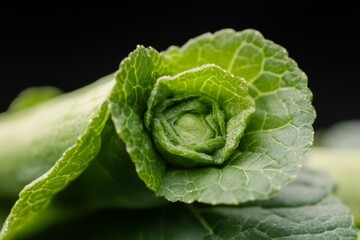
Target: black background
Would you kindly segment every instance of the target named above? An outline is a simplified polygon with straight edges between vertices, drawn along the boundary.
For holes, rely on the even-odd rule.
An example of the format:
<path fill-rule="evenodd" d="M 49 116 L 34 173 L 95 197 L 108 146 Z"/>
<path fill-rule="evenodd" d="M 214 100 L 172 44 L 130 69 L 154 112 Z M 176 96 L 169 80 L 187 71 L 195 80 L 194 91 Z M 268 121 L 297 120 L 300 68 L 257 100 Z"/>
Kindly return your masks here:
<path fill-rule="evenodd" d="M 153 47 L 160 51 L 171 45 L 183 45 L 188 39 L 206 32 L 212 32 L 225 28 L 240 30 L 247 28 L 257 29 L 267 38 L 285 47 L 301 68 L 309 77 L 309 86 L 314 95 L 314 104 L 318 115 L 314 128 L 327 127 L 339 121 L 360 118 L 360 89 L 358 85 L 360 78 L 360 46 L 359 27 L 360 15 L 355 6 L 350 6 L 344 2 L 334 2 L 330 4 L 308 4 L 301 2 L 288 1 L 288 3 L 275 5 L 268 3 L 257 2 L 251 6 L 235 5 L 223 10 L 220 4 L 212 9 L 201 7 L 174 6 L 167 9 L 151 9 L 147 6 L 137 7 L 124 7 L 115 11 L 79 12 L 74 10 L 60 11 L 51 11 L 36 13 L 2 12 L 0 18 L 0 111 L 4 111 L 13 98 L 23 89 L 30 86 L 53 85 L 65 91 L 74 90 L 116 70 L 120 61 L 139 44 Z M 177 7 L 179 12 L 173 12 Z"/>

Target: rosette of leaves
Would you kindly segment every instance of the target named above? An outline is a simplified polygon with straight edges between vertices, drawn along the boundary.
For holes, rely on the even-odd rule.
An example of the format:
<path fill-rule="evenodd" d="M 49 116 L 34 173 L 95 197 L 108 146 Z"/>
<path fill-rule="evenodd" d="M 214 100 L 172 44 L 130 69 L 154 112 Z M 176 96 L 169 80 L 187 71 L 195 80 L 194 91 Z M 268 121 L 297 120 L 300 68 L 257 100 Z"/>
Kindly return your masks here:
<path fill-rule="evenodd" d="M 238 32 L 228 29 L 212 34 L 208 33 L 191 40 L 182 47 L 171 47 L 163 52 L 140 46 L 122 61 L 117 72 L 79 90 L 58 96 L 31 106 L 22 102 L 31 100 L 31 94 L 16 101 L 27 107 L 5 113 L 0 119 L 0 194 L 14 200 L 20 191 L 20 196 L 14 205 L 3 226 L 1 235 L 4 240 L 19 231 L 48 205 L 53 197 L 75 179 L 81 196 L 98 204 L 131 207 L 145 207 L 163 203 L 164 199 L 188 203 L 197 202 L 216 204 L 236 204 L 254 200 L 268 199 L 296 177 L 303 156 L 312 144 L 315 113 L 311 103 L 312 95 L 307 86 L 307 77 L 288 56 L 284 48 L 266 39 L 257 31 L 249 30 Z M 36 88 L 32 95 L 38 96 Z"/>

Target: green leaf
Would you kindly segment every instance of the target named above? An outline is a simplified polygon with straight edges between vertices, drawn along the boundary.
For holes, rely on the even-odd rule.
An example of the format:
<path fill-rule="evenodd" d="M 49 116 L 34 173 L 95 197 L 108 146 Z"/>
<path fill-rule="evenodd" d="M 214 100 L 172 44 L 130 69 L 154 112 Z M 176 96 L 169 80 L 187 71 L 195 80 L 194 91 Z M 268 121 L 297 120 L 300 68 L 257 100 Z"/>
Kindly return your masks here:
<path fill-rule="evenodd" d="M 107 97 L 113 85 L 110 77 L 73 93 L 65 98 L 54 99 L 53 103 L 47 102 L 30 111 L 21 111 L 13 115 L 3 116 L 1 126 L 0 142 L 11 141 L 17 142 L 14 146 L 25 151 L 14 151 L 9 144 L 10 149 L 3 149 L 1 154 L 4 158 L 0 159 L 2 166 L 0 174 L 4 180 L 1 186 L 4 192 L 11 193 L 22 187 L 25 182 L 30 181 L 20 193 L 19 197 L 7 218 L 0 232 L 0 240 L 10 239 L 28 225 L 40 213 L 48 206 L 54 195 L 63 189 L 81 173 L 95 157 L 100 148 L 100 134 L 109 115 Z M 4 177 L 8 174 L 14 174 L 22 176 L 22 178 Z M 32 134 L 32 130 L 40 134 L 35 138 Z M 45 140 L 48 139 L 55 141 L 56 145 Z M 32 181 L 33 176 L 38 174 L 38 178 Z M 30 131 L 26 129 L 30 126 L 34 127 Z M 69 100 L 73 107 L 69 109 Z M 25 114 L 26 118 L 18 117 Z M 32 154 L 27 152 L 32 148 Z M 23 137 L 19 141 L 18 136 Z M 19 167 L 14 169 L 14 165 Z M 34 168 L 32 172 L 28 173 Z"/>
<path fill-rule="evenodd" d="M 212 210 L 211 208 L 199 211 L 203 218 L 207 219 L 207 223 L 211 226 L 215 226 L 213 231 L 219 235 L 224 239 L 246 239 L 250 238 L 259 239 L 331 239 L 335 238 L 348 239 L 356 239 L 356 231 L 353 224 L 352 217 L 347 207 L 331 194 L 333 187 L 332 180 L 316 171 L 303 170 L 297 179 L 284 188 L 276 197 L 270 200 L 257 202 L 247 207 L 235 209 L 232 207 L 217 207 Z"/>
<path fill-rule="evenodd" d="M 238 209 L 223 207 L 215 207 L 214 209 L 202 210 L 199 211 L 203 218 L 207 219 L 208 224 L 213 228 L 214 235 L 223 239 L 282 239 L 335 239 L 339 237 L 342 239 L 356 239 L 356 231 L 352 224 L 352 218 L 347 208 L 337 199 L 329 195 L 315 205 L 306 206 L 301 206 L 294 208 L 288 208 L 284 207 L 274 208 L 250 207 L 243 209 Z"/>
<path fill-rule="evenodd" d="M 159 208 L 144 210 L 127 211 L 116 209 L 110 209 L 80 218 L 62 225 L 57 225 L 33 239 L 45 239 L 51 237 L 51 239 L 85 238 L 96 239 L 164 239 L 174 240 L 179 239 L 286 239 L 356 239 L 357 235 L 348 208 L 341 203 L 338 199 L 331 195 L 333 185 L 331 180 L 318 172 L 304 171 L 299 178 L 284 188 L 277 197 L 269 201 L 254 202 L 243 207 L 229 206 L 220 206 L 172 204 Z"/>
<path fill-rule="evenodd" d="M 157 67 L 159 64 L 161 67 L 161 60 L 160 56 L 155 50 L 146 48 L 139 46 L 136 50 L 129 55 L 129 57 L 122 61 L 119 71 L 115 75 L 116 82 L 117 84 L 111 94 L 109 107 L 110 106 L 112 117 L 116 131 L 121 139 L 126 145 L 127 152 L 134 163 L 139 176 L 145 183 L 147 187 L 155 191 L 159 189 L 164 175 L 165 167 L 165 163 L 155 150 L 151 139 L 144 129 L 143 119 L 146 109 L 146 104 L 156 80 L 159 75 Z"/>
<path fill-rule="evenodd" d="M 301 160 L 312 144 L 313 134 L 312 124 L 316 115 L 311 104 L 312 95 L 307 86 L 307 79 L 304 73 L 299 69 L 294 61 L 288 57 L 285 49 L 264 38 L 257 31 L 249 30 L 237 32 L 228 29 L 211 34 L 206 34 L 191 40 L 182 47 L 172 47 L 162 53 L 168 62 L 168 67 L 172 73 L 177 73 L 206 64 L 215 64 L 237 76 L 245 78 L 248 84 L 250 94 L 255 100 L 256 111 L 251 116 L 237 150 L 222 166 L 189 169 L 185 170 L 172 168 L 167 171 L 159 193 L 172 201 L 180 200 L 186 202 L 198 201 L 215 204 L 220 203 L 229 203 L 234 204 L 251 200 L 268 198 L 280 190 L 282 186 L 294 179 L 301 165 Z"/>

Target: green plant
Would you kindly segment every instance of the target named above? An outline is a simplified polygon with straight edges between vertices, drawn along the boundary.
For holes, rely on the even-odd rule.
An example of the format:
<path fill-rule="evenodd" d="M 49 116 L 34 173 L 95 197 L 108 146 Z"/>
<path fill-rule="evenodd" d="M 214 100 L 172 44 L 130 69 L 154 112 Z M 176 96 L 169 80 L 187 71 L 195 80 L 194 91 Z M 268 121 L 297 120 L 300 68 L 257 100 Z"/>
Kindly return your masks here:
<path fill-rule="evenodd" d="M 264 38 L 255 30 L 237 32 L 227 29 L 211 34 L 205 34 L 191 40 L 182 47 L 171 47 L 163 52 L 140 46 L 122 61 L 117 72 L 79 90 L 53 97 L 57 94 L 41 94 L 42 99 L 34 99 L 47 89 L 30 89 L 16 100 L 9 111 L 0 117 L 0 193 L 4 198 L 4 206 L 20 196 L 4 222 L 0 238 L 24 237 L 62 221 L 72 222 L 80 216 L 111 208 L 122 216 L 144 213 L 146 217 L 136 226 L 126 227 L 118 233 L 113 229 L 107 233 L 111 236 L 156 239 L 206 238 L 239 239 L 250 237 L 268 238 L 285 237 L 291 238 L 320 236 L 324 238 L 338 236 L 356 238 L 356 233 L 350 213 L 342 203 L 331 195 L 333 186 L 328 179 L 305 169 L 300 178 L 286 186 L 295 179 L 302 164 L 302 158 L 312 145 L 315 112 L 311 104 L 312 95 L 307 86 L 307 78 L 283 48 Z M 153 218 L 156 212 L 163 212 Z M 8 209 L 4 208 L 4 218 Z M 99 230 L 98 234 L 106 234 Z"/>

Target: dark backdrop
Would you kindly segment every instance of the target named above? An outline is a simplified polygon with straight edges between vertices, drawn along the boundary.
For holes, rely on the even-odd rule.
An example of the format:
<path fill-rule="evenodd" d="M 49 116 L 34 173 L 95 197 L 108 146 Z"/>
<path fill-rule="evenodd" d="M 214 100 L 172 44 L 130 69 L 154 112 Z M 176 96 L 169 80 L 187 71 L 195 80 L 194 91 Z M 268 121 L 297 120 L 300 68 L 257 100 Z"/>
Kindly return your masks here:
<path fill-rule="evenodd" d="M 322 4 L 316 5 L 290 1 L 286 4 L 275 6 L 269 3 L 256 2 L 253 6 L 231 7 L 227 9 L 216 8 L 207 10 L 201 7 L 186 8 L 176 13 L 169 9 L 148 10 L 147 14 L 141 14 L 138 8 L 122 8 L 112 12 L 92 12 L 64 11 L 37 13 L 2 12 L 0 19 L 0 111 L 4 111 L 13 98 L 23 89 L 30 86 L 47 85 L 54 85 L 65 91 L 76 89 L 116 70 L 120 61 L 139 44 L 153 47 L 160 51 L 171 45 L 182 45 L 190 38 L 209 31 L 213 32 L 223 28 L 232 28 L 239 30 L 251 27 L 262 32 L 264 36 L 285 47 L 291 57 L 297 61 L 300 67 L 309 76 L 309 86 L 314 94 L 314 103 L 318 116 L 315 124 L 316 128 L 326 127 L 339 121 L 360 118 L 359 94 L 360 44 L 358 36 L 360 18 L 353 7 L 337 1 L 330 6 Z"/>

